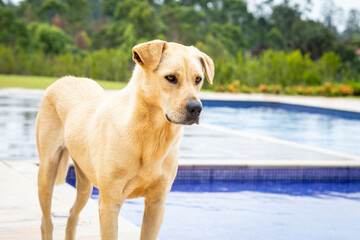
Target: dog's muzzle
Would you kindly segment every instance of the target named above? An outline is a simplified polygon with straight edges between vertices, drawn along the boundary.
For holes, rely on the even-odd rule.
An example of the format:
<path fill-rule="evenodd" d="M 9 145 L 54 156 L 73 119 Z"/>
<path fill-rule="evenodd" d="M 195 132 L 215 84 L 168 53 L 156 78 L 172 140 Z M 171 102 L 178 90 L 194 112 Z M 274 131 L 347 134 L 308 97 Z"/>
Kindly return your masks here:
<path fill-rule="evenodd" d="M 201 102 L 196 101 L 192 101 L 188 103 L 187 103 L 185 107 L 184 115 L 185 115 L 182 121 L 175 121 L 168 116 L 167 114 L 165 115 L 167 120 L 172 123 L 186 125 L 190 125 L 195 124 L 193 123 L 199 124 L 200 116 L 202 110 L 202 106 Z"/>

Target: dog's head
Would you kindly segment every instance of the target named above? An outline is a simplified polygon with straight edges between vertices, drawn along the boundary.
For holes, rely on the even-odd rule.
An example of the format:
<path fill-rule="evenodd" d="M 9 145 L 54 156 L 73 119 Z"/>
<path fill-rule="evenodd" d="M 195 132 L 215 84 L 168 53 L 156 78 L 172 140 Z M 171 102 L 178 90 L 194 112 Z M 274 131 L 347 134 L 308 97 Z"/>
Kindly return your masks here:
<path fill-rule="evenodd" d="M 200 114 L 202 110 L 202 105 L 200 100 L 198 94 L 203 84 L 205 74 L 211 85 L 214 77 L 214 65 L 211 58 L 194 47 L 190 47 L 175 43 L 168 42 L 157 40 L 144 43 L 135 46 L 132 51 L 134 60 L 143 70 L 145 74 L 145 79 L 142 88 L 145 97 L 152 105 L 157 106 L 162 110 L 163 116 L 167 121 L 178 124 L 184 124 L 188 125 L 199 122 Z"/>

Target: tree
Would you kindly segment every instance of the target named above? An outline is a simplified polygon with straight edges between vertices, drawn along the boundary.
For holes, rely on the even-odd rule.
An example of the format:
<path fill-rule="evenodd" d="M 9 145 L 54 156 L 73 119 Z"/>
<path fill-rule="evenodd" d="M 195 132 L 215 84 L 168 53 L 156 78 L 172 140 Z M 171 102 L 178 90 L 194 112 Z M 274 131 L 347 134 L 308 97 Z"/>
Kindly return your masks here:
<path fill-rule="evenodd" d="M 26 24 L 23 20 L 16 15 L 15 10 L 15 9 L 9 6 L 3 5 L 2 7 L 0 4 L 0 44 L 5 44 L 13 46 L 19 46 L 26 47 L 27 45 L 28 37 L 28 33 L 27 29 Z"/>
<path fill-rule="evenodd" d="M 162 19 L 164 27 L 164 31 L 166 38 L 170 41 L 181 42 L 185 44 L 194 44 L 210 29 L 204 29 L 202 23 L 206 22 L 206 17 L 203 11 L 196 10 L 194 6 L 182 6 L 179 2 L 173 1 L 172 2 L 164 3 L 160 10 L 160 18 Z"/>
<path fill-rule="evenodd" d="M 102 13 L 106 16 L 113 19 L 115 11 L 117 4 L 121 1 L 119 0 L 103 0 L 102 3 L 102 8 L 101 6 Z"/>
<path fill-rule="evenodd" d="M 345 39 L 360 39 L 360 11 L 355 9 L 351 9 L 349 12 L 348 18 L 346 22 L 346 28 L 343 35 Z"/>
<path fill-rule="evenodd" d="M 193 1 L 194 6 L 198 6 L 197 3 L 201 6 L 200 10 L 204 11 L 206 18 L 206 24 L 208 27 L 211 23 L 215 23 L 224 24 L 231 23 L 240 29 L 242 33 L 242 37 L 246 44 L 247 45 L 254 41 L 255 34 L 257 33 L 253 30 L 256 26 L 256 22 L 254 18 L 253 14 L 248 11 L 246 2 L 242 0 L 224 0 L 220 1 L 216 0 L 210 1 Z"/>
<path fill-rule="evenodd" d="M 44 20 L 50 23 L 52 22 L 56 15 L 61 16 L 63 16 L 68 10 L 68 5 L 59 0 L 46 0 L 41 6 L 39 12 L 42 16 Z"/>
<path fill-rule="evenodd" d="M 27 3 L 32 5 L 33 6 L 38 8 L 41 7 L 41 6 L 44 2 L 45 1 L 47 0 L 27 0 L 24 2 L 28 2 Z"/>
<path fill-rule="evenodd" d="M 61 53 L 68 51 L 74 50 L 75 46 L 71 37 L 64 32 L 62 30 L 44 23 L 38 23 L 34 22 L 29 26 L 31 37 L 31 44 L 34 49 L 40 49 L 46 53 L 52 53 L 56 54 Z"/>
<path fill-rule="evenodd" d="M 342 8 L 336 6 L 333 0 L 329 0 L 327 1 L 323 1 L 322 9 L 321 14 L 322 12 L 322 21 L 325 27 L 326 27 L 333 30 L 336 34 L 337 32 L 337 28 L 335 27 L 342 23 L 344 13 Z"/>
<path fill-rule="evenodd" d="M 273 49 L 277 50 L 281 50 L 283 45 L 284 45 L 283 41 L 282 34 L 279 30 L 278 28 L 274 27 L 272 29 L 266 33 L 266 38 L 265 42 L 267 47 Z"/>
<path fill-rule="evenodd" d="M 133 25 L 133 31 L 134 29 L 136 39 L 152 39 L 157 37 L 161 32 L 163 27 L 154 7 L 150 5 L 147 0 L 131 1 L 133 0 L 125 0 L 118 3 L 114 15 L 115 19 L 117 20 L 119 24 L 123 24 L 124 26 Z"/>
<path fill-rule="evenodd" d="M 89 27 L 89 23 L 91 18 L 90 16 L 91 8 L 90 3 L 86 0 L 64 0 L 64 2 L 67 6 L 68 10 L 66 14 L 66 20 L 68 23 L 67 32 L 71 34 L 73 36 L 75 36 L 77 32 L 85 29 Z"/>
<path fill-rule="evenodd" d="M 89 0 L 90 5 L 91 7 L 91 11 L 92 19 L 95 20 L 101 19 L 102 15 L 102 1 L 100 0 Z"/>
<path fill-rule="evenodd" d="M 317 59 L 321 57 L 324 53 L 332 49 L 336 40 L 335 33 L 330 29 L 325 27 L 321 23 L 308 20 L 305 21 L 297 21 L 294 25 L 294 47 L 301 50 L 303 54 L 304 53 L 309 53 L 313 59 Z"/>
<path fill-rule="evenodd" d="M 18 8 L 17 9 L 18 14 L 24 18 L 27 23 L 31 23 L 29 22 L 34 21 L 40 20 L 39 8 L 40 10 L 42 3 L 43 5 L 43 1 L 29 0 L 24 0 L 26 1 L 21 1 Z"/>
<path fill-rule="evenodd" d="M 229 22 L 230 23 L 223 24 L 223 25 L 216 23 L 212 23 L 210 29 L 209 34 L 210 34 L 221 42 L 224 47 L 231 53 L 235 56 L 236 56 L 238 51 L 243 47 L 244 47 L 244 41 L 241 29 L 235 25 Z"/>
<path fill-rule="evenodd" d="M 282 34 L 283 38 L 283 48 L 285 49 L 290 48 L 294 49 L 294 38 L 293 40 L 294 33 L 293 29 L 294 23 L 301 20 L 300 18 L 301 14 L 297 9 L 290 6 L 288 1 L 283 1 L 285 2 L 281 4 L 274 7 L 272 13 L 270 17 L 270 23 L 277 27 Z"/>

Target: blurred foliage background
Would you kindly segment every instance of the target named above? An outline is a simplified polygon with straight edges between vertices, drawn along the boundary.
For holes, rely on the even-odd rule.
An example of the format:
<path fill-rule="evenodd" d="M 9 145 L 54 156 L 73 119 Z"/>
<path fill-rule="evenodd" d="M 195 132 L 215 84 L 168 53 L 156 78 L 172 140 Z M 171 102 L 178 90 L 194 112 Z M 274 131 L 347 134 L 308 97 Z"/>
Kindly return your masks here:
<path fill-rule="evenodd" d="M 215 86 L 204 85 L 215 91 L 277 93 L 333 96 L 360 95 L 360 12 L 354 9 L 350 11 L 346 20 L 346 29 L 340 33 L 336 28 L 335 19 L 337 8 L 331 0 L 324 6 L 322 20 L 318 22 L 307 19 L 306 14 L 311 6 L 311 0 L 306 0 L 306 5 L 300 6 L 289 0 L 285 0 L 277 4 L 270 0 L 263 1 L 256 6 L 256 13 L 250 12 L 246 1 L 240 0 L 79 0 L 25 0 L 16 5 L 0 0 L 0 74 L 11 74 L 53 76 L 74 75 L 106 80 L 126 82 L 129 78 L 134 65 L 131 59 L 131 49 L 135 44 L 154 39 L 161 39 L 195 46 L 206 53 L 214 60 L 216 68 Z"/>

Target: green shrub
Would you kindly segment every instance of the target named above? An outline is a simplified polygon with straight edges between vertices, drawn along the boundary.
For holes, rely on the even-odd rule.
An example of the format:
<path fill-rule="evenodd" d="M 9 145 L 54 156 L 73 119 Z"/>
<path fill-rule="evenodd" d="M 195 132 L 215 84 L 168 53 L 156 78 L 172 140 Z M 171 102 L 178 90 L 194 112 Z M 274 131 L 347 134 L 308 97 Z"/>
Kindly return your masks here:
<path fill-rule="evenodd" d="M 10 48 L 4 46 L 0 46 L 0 66 L 1 73 L 7 74 L 11 74 L 15 73 L 15 60 L 14 51 Z"/>
<path fill-rule="evenodd" d="M 340 57 L 333 52 L 328 52 L 324 54 L 318 62 L 320 69 L 321 74 L 323 78 L 327 81 L 332 81 L 336 80 L 337 74 L 339 71 L 342 65 Z"/>
<path fill-rule="evenodd" d="M 31 44 L 34 49 L 39 49 L 47 53 L 52 53 L 57 54 L 62 53 L 76 49 L 75 45 L 73 42 L 72 38 L 60 29 L 56 27 L 47 25 L 47 24 L 34 22 L 30 24 L 29 30 L 31 37 Z"/>
<path fill-rule="evenodd" d="M 355 79 L 356 78 L 352 78 L 348 83 L 347 81 L 347 85 L 348 85 L 352 88 L 354 92 L 353 94 L 357 96 L 360 96 L 360 82 L 356 82 Z"/>
<path fill-rule="evenodd" d="M 131 59 L 131 52 L 125 52 L 120 49 L 103 49 L 98 51 L 90 52 L 86 51 L 81 54 L 73 54 L 69 52 L 56 55 L 46 54 L 42 51 L 26 51 L 22 49 L 15 50 L 11 48 L 0 45 L 0 73 L 5 74 L 15 74 L 53 76 L 60 77 L 66 75 L 84 76 L 96 79 L 101 79 L 117 81 L 126 81 L 129 79 L 134 64 Z"/>
<path fill-rule="evenodd" d="M 241 92 L 252 92 L 296 94 L 317 95 L 350 95 L 348 89 L 336 87 L 330 88 L 335 84 L 345 83 L 353 89 L 353 95 L 360 95 L 360 82 L 355 80 L 360 78 L 348 63 L 341 63 L 340 57 L 330 51 L 317 61 L 312 61 L 308 55 L 302 55 L 300 51 L 288 52 L 268 50 L 259 56 L 249 56 L 240 50 L 236 57 L 232 55 L 214 38 L 209 38 L 207 43 L 199 43 L 196 45 L 214 59 L 215 67 L 215 78 L 213 87 L 204 83 L 204 88 L 210 88 L 216 91 Z M 122 48 L 112 49 L 102 49 L 95 51 L 65 51 L 57 54 L 40 50 L 35 50 L 16 48 L 0 45 L 0 73 L 7 74 L 19 74 L 53 76 L 73 75 L 101 79 L 117 81 L 127 81 L 131 74 L 134 64 L 131 58 L 131 50 Z M 51 51 L 60 51 L 59 47 L 65 45 L 58 43 L 51 45 Z M 49 26 L 33 26 L 39 28 L 47 29 Z M 40 32 L 48 30 L 35 30 Z M 298 86 L 294 90 L 292 86 Z"/>
<path fill-rule="evenodd" d="M 320 76 L 320 75 L 313 71 L 309 70 L 303 73 L 303 80 L 305 84 L 310 86 L 317 85 L 321 84 L 322 80 Z"/>

